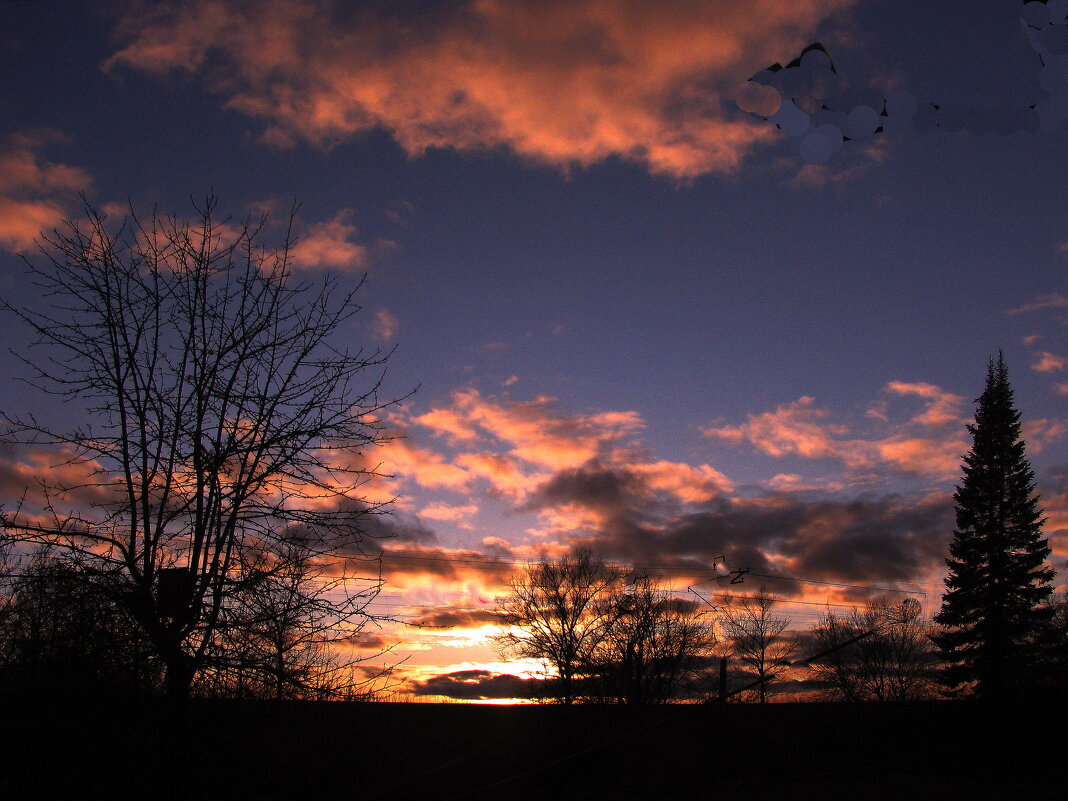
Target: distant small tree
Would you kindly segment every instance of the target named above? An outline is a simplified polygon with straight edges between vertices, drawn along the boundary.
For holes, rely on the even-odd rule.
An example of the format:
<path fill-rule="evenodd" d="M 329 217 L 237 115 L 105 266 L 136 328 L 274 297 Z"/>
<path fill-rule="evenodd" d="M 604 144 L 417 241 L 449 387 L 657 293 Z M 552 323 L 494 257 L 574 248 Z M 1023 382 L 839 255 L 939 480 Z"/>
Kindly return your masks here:
<path fill-rule="evenodd" d="M 1021 417 L 1015 406 L 1004 357 L 989 362 L 985 390 L 978 400 L 974 424 L 967 425 L 974 444 L 963 459 L 963 478 L 955 493 L 956 527 L 951 544 L 942 607 L 935 619 L 943 628 L 934 637 L 948 666 L 943 677 L 947 687 L 985 698 L 1001 698 L 1022 690 L 1035 659 L 1034 636 L 1048 622 L 1053 610 L 1048 604 L 1054 572 L 1047 564 L 1051 549 L 1042 533 L 1043 521 L 1032 471 L 1021 435 Z"/>
<path fill-rule="evenodd" d="M 499 600 L 498 607 L 506 628 L 496 639 L 497 647 L 507 656 L 540 660 L 551 669 L 552 675 L 548 683 L 553 697 L 563 704 L 573 704 L 580 696 L 580 685 L 586 668 L 591 662 L 594 651 L 600 644 L 616 611 L 611 602 L 611 591 L 622 579 L 622 573 L 596 558 L 586 549 L 571 554 L 530 564 L 511 581 L 509 592 Z"/>
<path fill-rule="evenodd" d="M 729 647 L 730 658 L 740 662 L 754 679 L 755 690 L 754 697 L 761 703 L 765 703 L 773 693 L 772 684 L 786 669 L 796 649 L 793 640 L 786 632 L 790 622 L 789 617 L 775 614 L 774 609 L 779 601 L 762 587 L 755 596 L 724 596 L 720 619 Z"/>
<path fill-rule="evenodd" d="M 617 703 L 661 703 L 673 699 L 688 686 L 693 685 L 704 671 L 715 643 L 715 637 L 711 621 L 703 617 L 691 601 L 678 598 L 663 588 L 655 578 L 643 577 L 628 585 L 618 585 L 608 601 L 614 612 L 606 621 L 606 630 L 593 652 L 587 669 L 599 700 Z"/>
<path fill-rule="evenodd" d="M 919 615 L 918 605 L 907 602 L 895 605 L 883 602 L 874 604 L 864 611 L 855 608 L 845 617 L 827 611 L 812 632 L 811 645 L 821 656 L 809 663 L 814 676 L 831 687 L 834 697 L 849 701 L 899 701 L 930 697 L 936 684 L 937 655 L 930 639 L 930 626 Z"/>

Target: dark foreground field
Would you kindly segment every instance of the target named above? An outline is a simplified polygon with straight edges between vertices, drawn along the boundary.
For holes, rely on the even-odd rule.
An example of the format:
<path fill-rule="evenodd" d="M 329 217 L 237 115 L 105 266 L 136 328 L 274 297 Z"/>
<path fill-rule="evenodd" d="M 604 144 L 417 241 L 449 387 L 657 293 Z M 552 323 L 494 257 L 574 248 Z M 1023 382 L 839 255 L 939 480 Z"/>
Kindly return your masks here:
<path fill-rule="evenodd" d="M 804 704 L 710 707 L 479 707 L 458 705 L 195 702 L 176 707 L 163 701 L 47 703 L 3 698 L 0 798 L 80 798 L 100 789 L 106 798 L 195 798 L 508 799 L 608 799 L 759 798 L 954 799 L 986 796 L 1061 799 L 1068 796 L 1068 760 L 1063 743 L 1066 705 L 991 709 L 973 704 L 939 702 L 895 706 Z"/>

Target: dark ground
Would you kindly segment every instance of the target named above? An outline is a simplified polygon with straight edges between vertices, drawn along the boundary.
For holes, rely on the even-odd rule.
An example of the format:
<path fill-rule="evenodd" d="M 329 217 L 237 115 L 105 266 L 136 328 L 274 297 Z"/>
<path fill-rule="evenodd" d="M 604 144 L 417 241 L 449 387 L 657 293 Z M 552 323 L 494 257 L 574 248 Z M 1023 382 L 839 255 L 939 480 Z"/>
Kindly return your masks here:
<path fill-rule="evenodd" d="M 0 697 L 0 798 L 83 798 L 100 789 L 106 799 L 226 798 L 463 799 L 681 799 L 685 798 L 780 799 L 944 799 L 997 797 L 1062 799 L 1068 797 L 1068 754 L 1062 741 L 1068 704 L 1020 705 L 998 709 L 965 702 L 932 702 L 901 705 L 802 704 L 646 707 L 490 707 L 419 704 L 332 704 L 198 701 L 176 706 L 163 700 L 47 702 Z"/>

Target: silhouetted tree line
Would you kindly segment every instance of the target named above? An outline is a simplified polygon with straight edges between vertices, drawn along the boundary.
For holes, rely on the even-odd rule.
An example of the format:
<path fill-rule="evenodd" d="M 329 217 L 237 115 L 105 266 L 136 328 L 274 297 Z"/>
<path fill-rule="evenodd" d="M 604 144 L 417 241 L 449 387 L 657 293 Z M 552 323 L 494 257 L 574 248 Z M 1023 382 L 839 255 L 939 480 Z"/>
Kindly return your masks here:
<path fill-rule="evenodd" d="M 45 551 L 37 551 L 21 563 L 8 558 L 0 566 L 6 577 L 0 615 L 0 690 L 43 693 L 108 692 L 140 693 L 157 691 L 162 685 L 163 669 L 153 650 L 125 611 L 98 582 L 87 581 L 82 567 Z"/>
<path fill-rule="evenodd" d="M 761 587 L 757 594 L 723 594 L 715 608 L 704 613 L 686 599 L 676 597 L 650 578 L 628 582 L 626 570 L 606 565 L 586 551 L 530 565 L 512 581 L 511 593 L 501 600 L 501 610 L 510 628 L 496 639 L 503 655 L 538 659 L 546 663 L 545 696 L 560 703 L 659 703 L 678 699 L 764 703 L 773 699 L 860 702 L 899 702 L 946 697 L 947 664 L 935 641 L 939 626 L 921 616 L 920 602 L 910 598 L 894 603 L 884 599 L 841 613 L 826 610 L 811 630 L 792 630 L 790 617 L 780 612 L 782 600 Z M 1068 594 L 1047 603 L 1039 613 L 1046 622 L 1031 633 L 1029 679 L 1034 694 L 1068 690 Z"/>
<path fill-rule="evenodd" d="M 915 599 L 896 604 L 880 601 L 842 616 L 828 611 L 810 633 L 789 632 L 789 619 L 774 610 L 778 601 L 762 587 L 757 595 L 725 595 L 718 610 L 724 640 L 717 644 L 709 621 L 697 618 L 693 610 L 678 618 L 678 633 L 661 649 L 654 634 L 667 619 L 671 598 L 653 582 L 626 591 L 619 568 L 610 568 L 585 551 L 532 565 L 514 579 L 500 610 L 513 628 L 497 639 L 505 653 L 544 661 L 554 697 L 565 704 L 581 700 L 632 702 L 670 700 L 688 686 L 711 685 L 710 666 L 720 657 L 719 700 L 754 700 L 762 703 L 786 689 L 781 679 L 805 667 L 809 685 L 823 688 L 818 697 L 852 701 L 902 701 L 946 695 L 997 700 L 1068 691 L 1068 596 L 1053 598 L 1051 551 L 1042 529 L 1044 522 L 1003 356 L 989 362 L 985 392 L 978 398 L 974 423 L 967 426 L 974 443 L 963 459 L 961 484 L 955 489 L 956 522 L 941 610 L 932 623 L 922 619 Z M 662 665 L 686 665 L 686 670 L 666 669 L 655 693 L 645 688 Z M 646 668 L 642 654 L 654 654 Z"/>
<path fill-rule="evenodd" d="M 542 618 L 546 625 L 537 651 L 513 604 L 513 630 L 499 639 L 509 654 L 545 658 L 545 653 L 573 654 L 570 687 L 553 675 L 544 684 L 546 696 L 562 703 L 658 703 L 686 699 L 716 700 L 723 688 L 733 701 L 763 703 L 774 698 L 890 702 L 942 697 L 945 665 L 931 636 L 938 628 L 920 616 L 918 604 L 881 602 L 843 614 L 827 611 L 809 631 L 789 631 L 790 617 L 778 612 L 781 601 L 763 588 L 755 595 L 723 596 L 716 613 L 704 615 L 688 600 L 673 596 L 648 577 L 628 580 L 626 574 L 583 553 L 532 566 L 533 576 L 554 576 L 556 591 L 534 593 L 539 602 L 552 597 L 558 607 Z M 43 548 L 19 560 L 9 546 L 0 553 L 0 688 L 1 692 L 153 694 L 165 692 L 165 668 L 147 638 L 98 576 L 62 554 Z M 365 675 L 338 650 L 329 606 L 316 606 L 306 585 L 319 577 L 307 566 L 273 578 L 271 586 L 228 610 L 190 691 L 201 697 L 261 699 L 357 699 L 370 697 Z M 1034 634 L 1030 677 L 1035 692 L 1065 692 L 1068 673 L 1068 592 L 1047 604 L 1048 623 Z M 601 587 L 581 613 L 559 614 L 574 602 L 580 585 Z M 721 658 L 731 665 L 726 688 L 717 687 Z M 550 625 L 562 619 L 571 620 L 571 631 Z"/>
<path fill-rule="evenodd" d="M 40 549 L 19 560 L 7 548 L 0 566 L 5 577 L 0 602 L 0 692 L 140 694 L 159 694 L 166 691 L 166 667 L 120 597 L 122 584 L 109 584 L 82 564 L 50 549 Z M 203 697 L 283 700 L 349 700 L 370 697 L 372 683 L 355 660 L 347 658 L 337 633 L 337 610 L 321 591 L 319 569 L 297 562 L 284 573 L 273 575 L 248 596 L 229 599 L 220 623 L 191 684 L 191 694 Z"/>

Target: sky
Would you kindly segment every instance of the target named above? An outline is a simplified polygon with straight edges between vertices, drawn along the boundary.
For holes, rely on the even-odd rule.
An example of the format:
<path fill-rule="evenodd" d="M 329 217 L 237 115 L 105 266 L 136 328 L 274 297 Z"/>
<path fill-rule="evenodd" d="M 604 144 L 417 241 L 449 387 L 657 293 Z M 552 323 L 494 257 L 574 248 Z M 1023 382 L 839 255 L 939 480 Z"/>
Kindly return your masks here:
<path fill-rule="evenodd" d="M 833 604 L 916 596 L 928 616 L 937 611 L 961 455 L 989 359 L 1005 352 L 1062 585 L 1068 556 L 1068 223 L 1064 201 L 1068 178 L 1068 2 L 857 0 L 322 2 L 203 2 L 0 3 L 0 294 L 15 305 L 41 303 L 23 274 L 37 237 L 81 213 L 79 193 L 112 216 L 130 209 L 184 214 L 210 191 L 234 219 L 270 212 L 275 237 L 293 200 L 300 201 L 294 264 L 309 281 L 332 273 L 351 286 L 366 274 L 361 311 L 342 344 L 392 349 L 385 390 L 399 399 L 385 420 L 394 438 L 372 454 L 388 476 L 366 486 L 368 500 L 392 500 L 393 514 L 369 520 L 387 582 L 372 609 L 396 621 L 369 629 L 357 646 L 374 666 L 398 662 L 396 691 L 407 696 L 508 697 L 538 666 L 507 662 L 492 646 L 495 599 L 526 561 L 587 546 L 604 559 L 712 597 L 726 588 L 712 562 L 752 571 L 737 592 L 768 586 L 800 629 Z M 0 492 L 9 503 L 48 459 L 10 446 L 0 453 Z M 71 414 L 12 380 L 0 385 L 0 409 Z M 10 318 L 3 321 L 6 343 L 17 351 L 28 340 Z M 5 350 L 0 368 L 16 379 L 26 368 Z"/>

